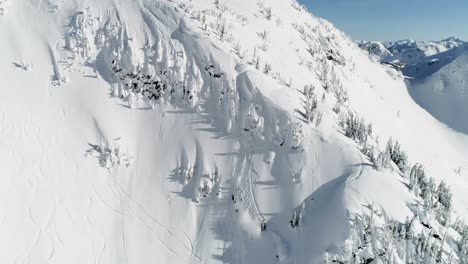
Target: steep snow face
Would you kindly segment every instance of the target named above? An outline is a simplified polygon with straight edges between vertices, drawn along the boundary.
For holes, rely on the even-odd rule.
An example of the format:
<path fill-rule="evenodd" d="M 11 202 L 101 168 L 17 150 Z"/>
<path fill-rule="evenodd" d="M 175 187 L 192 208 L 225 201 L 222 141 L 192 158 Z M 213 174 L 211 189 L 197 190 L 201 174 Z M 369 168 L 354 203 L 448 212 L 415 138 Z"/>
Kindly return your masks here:
<path fill-rule="evenodd" d="M 467 133 L 465 113 L 466 113 L 466 101 L 465 97 L 466 81 L 466 57 L 468 53 L 468 46 L 466 42 L 455 38 L 450 38 L 440 41 L 417 42 L 411 40 L 384 43 L 389 52 L 392 51 L 395 55 L 388 57 L 376 55 L 371 57 L 385 64 L 389 63 L 395 67 L 401 65 L 392 60 L 399 60 L 403 68 L 401 70 L 404 75 L 408 77 L 408 84 L 410 93 L 415 101 L 429 112 L 436 118 L 451 128 L 464 133 Z M 375 42 L 361 42 L 360 47 L 372 54 L 376 53 L 369 50 L 368 46 Z M 378 42 L 374 45 L 382 44 Z"/>
<path fill-rule="evenodd" d="M 409 80 L 411 86 L 410 93 L 417 102 L 434 116 L 455 130 L 468 134 L 468 95 L 466 94 L 468 87 L 467 81 L 468 71 L 468 53 L 460 56 L 448 64 L 432 75 L 422 79 Z"/>
<path fill-rule="evenodd" d="M 467 138 L 444 127 L 412 101 L 401 76 L 369 60 L 353 42 L 327 22 L 312 16 L 294 1 L 281 0 L 265 1 L 158 0 L 50 1 L 17 0 L 0 3 L 9 9 L 0 18 L 0 35 L 7 40 L 0 43 L 2 94 L 0 98 L 0 156 L 4 163 L 0 186 L 1 220 L 0 256 L 3 262 L 81 263 L 319 263 L 326 254 L 339 254 L 343 244 L 355 230 L 350 218 L 379 211 L 382 217 L 402 222 L 411 217 L 423 206 L 420 198 L 407 188 L 408 178 L 393 164 L 376 171 L 372 153 L 344 135 L 356 136 L 342 131 L 349 110 L 354 110 L 374 126 L 358 127 L 366 132 L 366 141 L 381 154 L 390 135 L 401 142 L 413 162 L 425 164 L 429 176 L 446 181 L 453 191 L 453 216 L 467 217 L 466 176 Z M 459 234 L 450 228 L 448 239 L 438 243 L 446 249 L 445 258 L 456 251 L 454 242 Z M 438 227 L 437 221 L 423 214 L 414 217 L 415 222 Z M 366 251 L 367 257 L 383 248 L 374 244 L 374 252 Z"/>

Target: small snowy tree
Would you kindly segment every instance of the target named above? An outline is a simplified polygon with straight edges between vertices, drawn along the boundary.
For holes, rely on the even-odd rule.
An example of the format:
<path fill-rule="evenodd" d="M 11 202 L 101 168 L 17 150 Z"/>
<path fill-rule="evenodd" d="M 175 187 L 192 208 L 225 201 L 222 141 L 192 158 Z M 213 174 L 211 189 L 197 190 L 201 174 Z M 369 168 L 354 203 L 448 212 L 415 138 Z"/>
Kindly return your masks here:
<path fill-rule="evenodd" d="M 323 116 L 322 112 L 317 112 L 316 119 L 315 117 L 316 126 L 319 126 L 322 120 Z"/>
<path fill-rule="evenodd" d="M 368 157 L 370 162 L 375 163 L 376 163 L 375 148 L 375 147 L 367 143 L 363 145 L 361 151 L 364 155 Z"/>
<path fill-rule="evenodd" d="M 420 182 L 424 181 L 425 183 L 425 174 L 424 169 L 422 165 L 417 163 L 418 164 L 413 165 L 410 171 L 410 175 L 409 184 L 410 188 L 416 193 L 417 190 L 419 186 Z"/>
<path fill-rule="evenodd" d="M 219 34 L 219 36 L 221 40 L 224 40 L 225 38 L 226 32 L 227 34 L 226 29 L 226 25 L 224 21 L 218 26 Z"/>
<path fill-rule="evenodd" d="M 459 240 L 458 243 L 458 247 L 460 254 L 460 262 L 463 263 L 468 263 L 468 226 L 464 225 L 463 226 L 461 229 L 460 235 L 461 235 Z"/>
<path fill-rule="evenodd" d="M 379 154 L 378 154 L 375 162 L 375 166 L 378 171 L 383 171 L 381 170 L 390 168 L 390 156 L 388 152 L 384 151 L 385 152 L 379 152 Z"/>
<path fill-rule="evenodd" d="M 260 70 L 260 59 L 258 56 L 253 59 L 253 64 L 255 65 L 255 69 L 258 70 Z"/>
<path fill-rule="evenodd" d="M 341 105 L 339 101 L 337 101 L 333 107 L 332 109 L 336 114 L 340 114 L 341 112 Z"/>
<path fill-rule="evenodd" d="M 265 41 L 268 40 L 269 35 L 267 30 L 265 29 L 264 31 L 260 32 L 257 33 L 260 38 Z"/>
<path fill-rule="evenodd" d="M 426 190 L 423 197 L 422 196 L 424 203 L 425 207 L 430 210 L 434 207 L 437 201 L 436 200 L 436 186 L 435 182 L 433 178 L 429 178 L 428 182 L 427 180 L 427 185 Z"/>
<path fill-rule="evenodd" d="M 394 145 L 392 139 L 390 138 L 387 144 L 386 149 L 390 154 L 391 159 L 400 170 L 401 172 L 405 173 L 407 169 L 408 162 L 408 158 L 406 154 L 401 148 L 400 143 L 399 145 L 398 140 Z"/>
<path fill-rule="evenodd" d="M 437 192 L 438 202 L 448 209 L 452 207 L 452 196 L 451 191 L 444 181 L 441 181 L 437 189 Z"/>
<path fill-rule="evenodd" d="M 272 64 L 266 63 L 265 64 L 263 70 L 264 74 L 268 75 L 271 71 L 272 70 L 271 65 Z"/>
<path fill-rule="evenodd" d="M 450 214 L 452 206 L 452 196 L 451 191 L 447 185 L 442 181 L 437 188 L 436 194 L 435 195 L 439 204 L 438 208 L 437 209 L 437 217 L 439 220 L 443 225 L 447 225 L 449 221 L 450 217 Z"/>
<path fill-rule="evenodd" d="M 312 85 L 306 85 L 303 92 L 305 96 L 305 106 L 304 104 L 305 112 L 305 116 L 306 120 L 310 123 L 312 123 L 319 117 L 318 106 L 318 101 L 316 96 L 314 93 L 315 87 Z M 321 115 L 320 118 L 321 120 Z"/>
<path fill-rule="evenodd" d="M 342 121 L 341 124 L 344 129 L 345 135 L 363 145 L 365 145 L 367 141 L 368 137 L 367 125 L 365 123 L 364 119 L 359 117 L 355 114 L 353 112 L 349 112 L 347 116 L 346 114 L 345 120 Z"/>
<path fill-rule="evenodd" d="M 305 206 L 304 202 L 301 207 L 295 210 L 294 211 L 291 220 L 289 221 L 291 228 L 295 228 L 303 226 L 302 225 L 302 220 L 305 207 Z"/>
<path fill-rule="evenodd" d="M 264 11 L 265 18 L 268 20 L 271 20 L 272 18 L 272 12 L 271 8 L 267 7 L 269 8 L 265 8 Z"/>
<path fill-rule="evenodd" d="M 319 76 L 319 78 L 325 91 L 329 92 L 330 90 L 331 84 L 330 77 L 330 73 L 329 66 L 326 60 L 322 60 L 321 62 L 321 66 Z"/>

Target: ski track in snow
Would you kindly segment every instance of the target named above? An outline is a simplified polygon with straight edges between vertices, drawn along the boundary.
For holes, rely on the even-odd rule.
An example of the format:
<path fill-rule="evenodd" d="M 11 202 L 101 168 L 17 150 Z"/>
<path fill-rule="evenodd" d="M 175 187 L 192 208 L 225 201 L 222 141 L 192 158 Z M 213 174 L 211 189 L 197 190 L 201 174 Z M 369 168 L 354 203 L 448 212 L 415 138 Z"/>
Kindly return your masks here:
<path fill-rule="evenodd" d="M 126 245 L 125 232 L 125 227 L 124 216 L 122 213 L 121 218 L 121 233 L 122 247 L 125 263 L 129 264 L 128 263 L 128 261 Z M 123 203 L 121 200 L 121 210 L 123 213 Z"/>
<path fill-rule="evenodd" d="M 182 260 L 185 261 L 178 253 L 164 242 L 158 235 L 155 230 L 150 223 L 154 223 L 166 233 L 170 235 L 176 242 L 178 244 L 182 247 L 182 251 L 186 251 L 190 253 L 190 255 L 194 257 L 199 261 L 202 259 L 198 256 L 179 239 L 175 234 L 162 224 L 153 216 L 144 209 L 140 203 L 139 203 L 120 185 L 112 174 L 108 174 L 111 181 L 115 188 L 112 188 L 115 195 L 121 202 L 122 206 L 125 206 L 136 218 L 140 220 L 160 242 L 161 244 L 171 252 L 178 258 L 182 258 Z M 125 197 L 128 202 L 123 201 Z"/>
<path fill-rule="evenodd" d="M 352 148 L 359 158 L 360 162 L 359 164 L 354 165 L 352 165 L 357 167 L 357 171 L 358 172 L 353 173 L 353 176 L 348 178 L 347 182 L 354 181 L 358 179 L 362 176 L 364 169 L 363 169 L 365 162 L 363 158 L 362 159 L 362 154 L 358 149 L 357 151 L 356 146 L 354 146 L 348 145 Z M 354 170 L 355 172 L 356 170 L 356 169 Z"/>
<path fill-rule="evenodd" d="M 252 178 L 254 172 L 259 179 L 259 176 L 255 169 L 254 170 L 254 165 L 251 159 L 250 160 L 250 169 L 251 171 L 249 175 L 249 187 L 252 200 L 258 217 L 260 218 L 261 222 L 266 222 L 266 220 L 260 210 L 256 199 L 255 196 Z"/>

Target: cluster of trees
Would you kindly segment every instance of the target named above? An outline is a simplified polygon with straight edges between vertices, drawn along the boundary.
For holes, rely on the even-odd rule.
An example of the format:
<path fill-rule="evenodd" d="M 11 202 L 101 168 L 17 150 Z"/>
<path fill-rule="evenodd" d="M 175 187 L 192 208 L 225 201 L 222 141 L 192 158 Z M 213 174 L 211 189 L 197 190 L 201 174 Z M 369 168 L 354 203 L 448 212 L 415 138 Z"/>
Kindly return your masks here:
<path fill-rule="evenodd" d="M 169 88 L 166 82 L 160 80 L 154 76 L 150 74 L 145 73 L 141 70 L 137 70 L 136 72 L 126 72 L 123 68 L 119 67 L 115 59 L 112 63 L 112 70 L 114 74 L 118 76 L 125 86 L 125 90 L 129 91 L 135 94 L 140 94 L 146 99 L 150 101 L 158 101 L 164 94 Z M 164 74 L 162 71 L 159 73 Z"/>
<path fill-rule="evenodd" d="M 209 28 L 213 30 L 213 32 L 218 36 L 221 41 L 225 40 L 230 41 L 232 40 L 232 36 L 229 32 L 230 25 L 226 23 L 226 13 L 228 12 L 232 13 L 232 10 L 230 10 L 218 0 L 215 0 L 214 3 L 215 9 L 210 10 L 206 9 L 201 12 L 192 12 L 188 7 L 184 9 L 184 11 L 190 14 L 192 18 L 197 19 L 201 24 L 203 30 L 208 31 Z M 238 18 L 244 23 L 247 18 Z M 211 19 L 208 18 L 207 15 L 211 17 Z"/>
<path fill-rule="evenodd" d="M 427 176 L 421 164 L 409 165 L 408 157 L 398 141 L 394 142 L 391 138 L 387 143 L 386 148 L 375 157 L 375 147 L 367 142 L 372 133 L 372 125 L 366 125 L 365 121 L 351 112 L 340 122 L 347 137 L 351 138 L 361 145 L 363 153 L 369 157 L 377 169 L 390 168 L 394 164 L 409 181 L 409 188 L 423 201 L 418 209 L 430 218 L 434 217 L 436 223 L 421 223 L 427 230 L 415 235 L 412 226 L 412 221 L 405 223 L 400 223 L 388 220 L 385 227 L 377 227 L 372 225 L 372 218 L 366 216 L 354 219 L 357 230 L 351 239 L 354 249 L 344 248 L 342 255 L 327 258 L 326 263 L 375 263 L 418 263 L 454 263 L 455 258 L 459 257 L 459 263 L 468 263 L 468 226 L 459 223 L 458 231 L 461 238 L 457 241 L 458 253 L 454 255 L 454 253 L 448 254 L 442 249 L 444 241 L 440 234 L 434 233 L 433 225 L 441 225 L 448 229 L 451 221 L 452 195 L 448 186 L 442 181 L 437 185 L 433 179 Z M 370 239 L 368 237 L 378 237 Z M 373 241 L 377 239 L 382 241 Z M 389 245 L 384 247 L 381 245 Z"/>
<path fill-rule="evenodd" d="M 363 118 L 354 113 L 350 111 L 347 115 L 342 116 L 340 123 L 341 126 L 344 130 L 344 135 L 354 140 L 363 146 L 367 145 L 368 138 L 372 136 L 373 129 L 371 123 L 367 124 Z"/>
<path fill-rule="evenodd" d="M 423 204 L 426 210 L 430 212 L 434 213 L 440 223 L 445 226 L 449 223 L 450 219 L 452 204 L 452 196 L 451 191 L 447 185 L 443 181 L 436 185 L 434 179 L 426 176 L 423 166 L 420 164 L 416 164 L 412 166 L 409 175 L 409 185 L 412 191 L 423 200 Z"/>
<path fill-rule="evenodd" d="M 317 126 L 320 124 L 322 117 L 322 113 L 318 111 L 318 102 L 317 97 L 314 92 L 315 88 L 313 85 L 306 85 L 304 88 L 303 93 L 305 97 L 304 105 L 305 111 L 304 115 L 307 121 L 313 125 L 314 121 Z"/>
<path fill-rule="evenodd" d="M 346 136 L 354 140 L 359 146 L 361 151 L 364 155 L 368 157 L 370 162 L 374 163 L 375 168 L 378 170 L 385 168 L 390 168 L 391 156 L 391 152 L 387 150 L 383 152 L 379 152 L 377 148 L 370 139 L 373 135 L 373 128 L 372 123 L 366 123 L 365 119 L 350 111 L 348 113 L 340 116 L 340 126 L 343 128 L 345 136 Z"/>
<path fill-rule="evenodd" d="M 124 86 L 124 89 L 130 96 L 135 95 L 140 99 L 152 105 L 159 103 L 164 99 L 168 100 L 173 104 L 184 107 L 194 106 L 196 102 L 195 93 L 182 81 L 174 81 L 168 70 L 161 70 L 156 74 L 150 74 L 138 67 L 135 71 L 129 72 L 125 71 L 123 68 L 119 67 L 118 63 L 114 60 L 111 67 L 113 74 L 121 80 Z M 207 67 L 206 69 L 209 75 L 215 78 L 220 78 L 223 74 L 211 70 L 215 68 Z M 123 99 L 123 94 L 119 96 Z M 130 99 L 129 102 L 131 104 Z"/>
<path fill-rule="evenodd" d="M 408 157 L 397 140 L 394 144 L 391 137 L 387 143 L 385 151 L 378 154 L 378 155 L 375 159 L 374 156 L 375 148 L 371 147 L 362 148 L 370 153 L 363 151 L 375 165 L 376 169 L 390 168 L 392 162 L 408 179 L 409 183 L 409 187 L 417 196 L 421 198 L 425 209 L 430 213 L 434 213 L 438 220 L 443 225 L 449 224 L 452 205 L 452 195 L 449 187 L 442 181 L 437 185 L 434 179 L 427 176 L 423 166 L 417 163 L 412 166 L 409 166 Z"/>
<path fill-rule="evenodd" d="M 121 166 L 130 167 L 132 164 L 133 157 L 121 150 L 120 139 L 119 137 L 111 142 L 102 142 L 101 145 L 89 144 L 89 148 L 86 152 L 86 156 L 95 156 L 98 160 L 100 166 L 108 169 Z"/>
<path fill-rule="evenodd" d="M 402 150 L 401 146 L 397 140 L 394 144 L 392 139 L 390 138 L 388 142 L 387 143 L 385 152 L 390 158 L 402 173 L 406 173 L 406 172 L 408 168 L 408 158 L 406 153 Z"/>
<path fill-rule="evenodd" d="M 440 223 L 446 226 L 450 220 L 452 204 L 452 196 L 449 187 L 443 182 L 436 184 L 433 178 L 427 177 L 422 164 L 415 164 L 409 169 L 408 157 L 398 141 L 395 142 L 390 138 L 386 145 L 385 150 L 376 156 L 376 149 L 368 140 L 372 135 L 372 125 L 367 123 L 351 111 L 340 122 L 346 136 L 356 141 L 361 147 L 362 154 L 365 154 L 378 170 L 391 168 L 392 163 L 405 175 L 409 178 L 409 187 L 416 195 L 422 199 L 425 209 L 432 213 L 434 213 Z"/>
<path fill-rule="evenodd" d="M 253 53 L 248 50 L 250 49 L 243 48 L 240 41 L 236 40 L 230 32 L 233 25 L 226 22 L 227 20 L 223 18 L 228 14 L 234 17 L 238 21 L 243 24 L 247 22 L 247 17 L 237 13 L 223 5 L 221 1 L 218 0 L 214 2 L 215 9 L 199 11 L 193 11 L 185 5 L 180 6 L 184 11 L 191 14 L 191 16 L 201 23 L 201 28 L 207 31 L 211 29 L 213 33 L 219 36 L 220 40 L 231 43 L 234 53 L 242 60 L 247 60 L 246 62 L 255 66 L 256 69 L 261 71 L 265 74 L 270 76 L 277 80 L 280 84 L 289 87 L 292 85 L 292 79 L 287 80 L 281 77 L 279 72 L 273 72 L 272 65 L 267 61 L 262 60 L 257 51 L 260 50 L 267 52 L 269 43 L 269 32 L 265 29 L 257 32 L 260 42 L 254 45 Z M 274 20 L 274 16 L 271 8 L 267 6 L 264 3 L 258 2 L 260 14 L 268 20 Z M 277 23 L 280 23 L 279 19 L 275 19 Z M 222 77 L 212 75 L 216 78 Z"/>
<path fill-rule="evenodd" d="M 371 123 L 366 123 L 364 119 L 353 112 L 349 111 L 346 115 L 341 115 L 340 124 L 344 131 L 345 136 L 354 140 L 360 145 L 362 153 L 368 157 L 370 161 L 374 163 L 376 169 L 391 168 L 391 163 L 392 161 L 403 174 L 407 172 L 409 164 L 407 155 L 403 150 L 399 142 L 397 140 L 394 144 L 392 139 L 390 138 L 383 152 L 379 152 L 377 149 L 369 140 L 372 136 L 373 128 Z"/>
<path fill-rule="evenodd" d="M 216 79 L 220 78 L 224 76 L 224 73 L 218 71 L 214 65 L 210 64 L 211 65 L 205 66 L 205 70 L 208 74 L 209 76 L 214 78 Z"/>
<path fill-rule="evenodd" d="M 362 147 L 362 152 L 368 157 L 370 161 L 374 163 L 374 165 L 377 170 L 388 169 L 392 169 L 392 161 L 403 174 L 407 172 L 408 166 L 408 159 L 406 153 L 401 149 L 401 145 L 397 142 L 394 144 L 392 139 L 390 138 L 388 142 L 384 151 L 380 153 L 375 146 L 371 144 L 367 144 Z M 370 129 L 372 129 L 372 127 L 369 123 Z M 372 133 L 372 130 L 369 132 Z"/>
<path fill-rule="evenodd" d="M 415 225 L 419 221 L 416 214 L 412 219 L 408 219 L 404 222 L 400 222 L 388 219 L 382 211 L 384 224 L 376 224 L 375 218 L 377 213 L 372 212 L 371 215 L 356 216 L 350 220 L 351 226 L 351 233 L 349 239 L 344 242 L 341 248 L 341 252 L 337 254 L 332 254 L 326 253 L 324 257 L 324 263 L 383 263 L 394 264 L 405 263 L 422 264 L 439 263 L 444 264 L 455 263 L 465 263 L 461 254 L 461 250 L 457 253 L 458 249 L 446 243 L 447 239 L 447 228 L 443 233 L 439 233 L 430 227 L 425 227 L 421 230 Z M 445 247 L 449 246 L 449 251 Z"/>
<path fill-rule="evenodd" d="M 409 178 L 409 187 L 414 193 L 422 199 L 425 209 L 432 213 L 434 213 L 440 223 L 446 226 L 450 220 L 452 204 L 452 196 L 449 187 L 443 182 L 436 184 L 433 178 L 427 177 L 422 164 L 415 164 L 410 168 L 407 155 L 398 141 L 395 142 L 390 138 L 386 145 L 385 150 L 376 156 L 376 149 L 373 145 L 369 143 L 368 138 L 372 136 L 372 125 L 365 122 L 363 118 L 359 118 L 356 114 L 350 112 L 340 123 L 344 130 L 346 136 L 356 141 L 361 146 L 361 150 L 375 165 L 376 169 L 380 170 L 386 168 L 391 168 L 391 162 L 405 175 Z"/>
<path fill-rule="evenodd" d="M 347 90 L 345 90 L 340 80 L 336 74 L 334 70 L 333 66 L 329 66 L 327 60 L 322 60 L 321 73 L 320 71 L 319 78 L 325 91 L 330 92 L 334 94 L 336 99 L 336 103 L 332 109 L 335 113 L 340 114 L 342 109 L 346 104 L 349 98 Z"/>
<path fill-rule="evenodd" d="M 452 195 L 448 186 L 442 181 L 437 185 L 433 178 L 426 176 L 424 168 L 422 165 L 417 163 L 412 166 L 409 166 L 408 157 L 397 140 L 394 144 L 392 139 L 389 139 L 384 152 L 379 154 L 379 156 L 376 160 L 376 168 L 389 168 L 392 161 L 404 175 L 408 177 L 409 187 L 416 195 L 422 199 L 425 210 L 435 214 L 438 220 L 443 225 L 449 224 L 452 205 Z"/>
<path fill-rule="evenodd" d="M 460 259 L 460 263 L 468 263 L 468 226 L 463 223 L 461 223 L 456 229 L 459 233 L 460 234 L 460 238 L 458 241 L 458 247 Z"/>
<path fill-rule="evenodd" d="M 265 19 L 270 20 L 272 19 L 272 11 L 270 7 L 259 6 L 261 7 L 260 12 L 264 15 Z"/>

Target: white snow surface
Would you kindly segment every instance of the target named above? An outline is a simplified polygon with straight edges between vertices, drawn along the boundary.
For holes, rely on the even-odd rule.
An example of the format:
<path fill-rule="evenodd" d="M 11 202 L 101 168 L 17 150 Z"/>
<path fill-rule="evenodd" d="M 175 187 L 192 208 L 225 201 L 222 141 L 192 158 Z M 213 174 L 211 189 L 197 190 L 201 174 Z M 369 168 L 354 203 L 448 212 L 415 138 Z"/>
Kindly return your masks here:
<path fill-rule="evenodd" d="M 327 22 L 311 15 L 293 0 L 275 0 L 260 2 L 248 0 L 222 1 L 218 7 L 210 0 L 146 0 L 58 1 L 17 0 L 1 1 L 0 22 L 0 90 L 0 159 L 3 165 L 0 180 L 0 260 L 4 263 L 320 263 L 325 251 L 331 251 L 349 236 L 348 214 L 368 213 L 371 204 L 385 211 L 389 217 L 402 221 L 412 214 L 409 206 L 417 201 L 397 171 L 375 171 L 354 143 L 343 135 L 332 109 L 336 99 L 329 93 L 319 107 L 323 114 L 323 121 L 317 126 L 304 122 L 301 115 L 304 85 L 313 84 L 320 99 L 324 92 L 319 79 L 320 60 L 331 50 L 339 53 L 344 62 L 332 68 L 349 94 L 349 106 L 372 125 L 382 148 L 389 137 L 397 139 L 405 149 L 413 163 L 422 163 L 430 176 L 448 183 L 454 194 L 454 215 L 467 220 L 468 156 L 468 135 L 453 130 L 436 119 L 412 100 L 403 77 L 370 60 L 350 39 Z M 134 94 L 125 91 L 123 83 L 112 72 L 113 61 L 128 72 L 140 70 L 152 75 L 164 72 L 172 87 L 184 87 L 184 93 L 176 89 L 174 97 L 164 96 L 156 103 L 149 104 Z M 288 222 L 297 208 L 304 208 L 302 229 L 291 229 Z M 260 232 L 261 222 L 267 223 L 266 231 Z M 255 57 L 261 66 L 256 70 Z M 188 99 L 186 89 L 194 96 Z M 300 182 L 292 180 L 300 174 Z M 458 97 L 453 93 L 447 100 Z"/>

